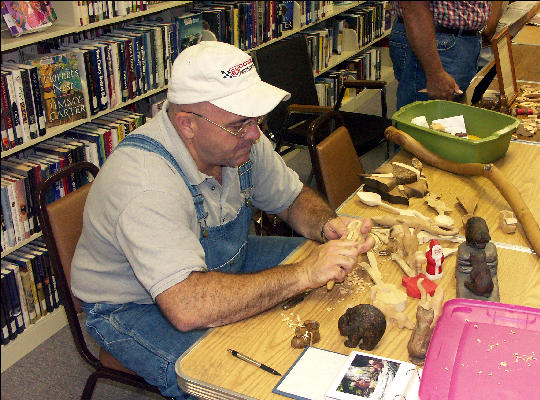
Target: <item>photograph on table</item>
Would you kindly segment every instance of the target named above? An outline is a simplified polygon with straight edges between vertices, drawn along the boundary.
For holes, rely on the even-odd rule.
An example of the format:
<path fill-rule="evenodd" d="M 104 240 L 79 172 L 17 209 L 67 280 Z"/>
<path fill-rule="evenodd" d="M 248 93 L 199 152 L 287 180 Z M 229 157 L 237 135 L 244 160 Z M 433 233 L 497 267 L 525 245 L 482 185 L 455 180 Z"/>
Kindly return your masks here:
<path fill-rule="evenodd" d="M 353 351 L 342 369 L 335 379 L 326 395 L 326 400 L 360 400 L 364 399 L 377 400 L 387 400 L 402 396 L 408 399 L 417 399 L 421 371 L 413 364 L 365 353 Z"/>

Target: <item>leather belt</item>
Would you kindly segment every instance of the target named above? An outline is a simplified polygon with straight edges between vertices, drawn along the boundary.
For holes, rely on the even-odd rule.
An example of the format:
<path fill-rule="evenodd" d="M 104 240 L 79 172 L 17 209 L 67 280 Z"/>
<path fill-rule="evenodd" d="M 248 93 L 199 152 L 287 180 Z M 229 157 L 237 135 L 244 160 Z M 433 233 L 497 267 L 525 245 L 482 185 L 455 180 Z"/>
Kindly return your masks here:
<path fill-rule="evenodd" d="M 456 28 L 450 28 L 439 26 L 435 26 L 435 32 L 446 34 L 448 34 L 458 36 L 478 36 L 481 32 L 477 30 L 467 30 Z M 404 23 L 403 18 L 397 16 L 396 21 L 402 24 Z"/>

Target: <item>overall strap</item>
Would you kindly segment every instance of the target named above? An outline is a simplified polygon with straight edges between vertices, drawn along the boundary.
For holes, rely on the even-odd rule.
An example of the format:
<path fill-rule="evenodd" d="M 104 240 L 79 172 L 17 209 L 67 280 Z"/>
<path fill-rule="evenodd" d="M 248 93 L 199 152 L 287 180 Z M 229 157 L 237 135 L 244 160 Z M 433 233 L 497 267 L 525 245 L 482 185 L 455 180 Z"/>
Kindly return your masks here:
<path fill-rule="evenodd" d="M 252 181 L 252 167 L 253 165 L 251 159 L 246 162 L 238 167 L 238 173 L 239 177 L 240 189 L 244 196 L 246 202 L 246 206 L 250 204 L 251 194 L 253 186 Z"/>
<path fill-rule="evenodd" d="M 155 153 L 161 156 L 173 166 L 183 179 L 193 198 L 198 220 L 200 224 L 204 223 L 206 225 L 205 220 L 208 214 L 203 205 L 203 197 L 196 185 L 191 185 L 188 181 L 177 162 L 167 149 L 158 141 L 145 135 L 137 134 L 131 134 L 127 136 L 118 144 L 116 148 L 123 147 L 132 147 Z"/>

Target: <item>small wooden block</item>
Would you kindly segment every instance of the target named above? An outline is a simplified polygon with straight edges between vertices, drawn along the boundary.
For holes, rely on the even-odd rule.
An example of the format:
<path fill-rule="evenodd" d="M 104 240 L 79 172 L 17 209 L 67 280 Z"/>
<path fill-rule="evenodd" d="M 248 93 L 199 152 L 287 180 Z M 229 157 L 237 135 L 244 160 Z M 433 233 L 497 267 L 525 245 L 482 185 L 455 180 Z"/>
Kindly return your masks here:
<path fill-rule="evenodd" d="M 499 212 L 499 227 L 504 233 L 508 234 L 515 233 L 517 229 L 517 220 L 513 212 L 508 210 L 503 210 Z"/>

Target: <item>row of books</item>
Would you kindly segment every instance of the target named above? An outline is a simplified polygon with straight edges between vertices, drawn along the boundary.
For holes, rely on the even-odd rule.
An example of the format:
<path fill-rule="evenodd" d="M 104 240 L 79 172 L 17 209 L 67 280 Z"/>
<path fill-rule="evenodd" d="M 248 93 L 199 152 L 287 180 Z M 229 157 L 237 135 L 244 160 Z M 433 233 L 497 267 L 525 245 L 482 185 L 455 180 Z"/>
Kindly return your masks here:
<path fill-rule="evenodd" d="M 147 10 L 149 4 L 157 2 L 150 2 L 146 0 L 126 1 L 94 1 L 90 0 L 88 1 L 52 1 L 53 5 L 60 20 L 65 25 L 84 26 L 88 24 L 119 16 L 123 16 L 135 12 Z"/>
<path fill-rule="evenodd" d="M 371 49 L 357 56 L 346 61 L 322 76 L 315 79 L 315 83 L 320 105 L 331 106 L 335 104 L 340 89 L 345 80 L 381 80 L 381 47 L 372 47 Z M 351 88 L 346 90 L 343 101 L 350 97 L 356 97 L 361 91 L 361 89 L 353 89 Z"/>
<path fill-rule="evenodd" d="M 155 89 L 166 86 L 170 76 L 171 64 L 179 51 L 177 43 L 177 29 L 174 23 L 145 22 L 126 25 L 123 29 L 117 29 L 91 40 L 76 41 L 71 37 L 62 38 L 57 47 L 49 53 L 36 56 L 29 60 L 28 64 L 2 63 L 1 99 L 4 112 L 1 119 L 2 150 L 10 149 L 46 134 L 46 129 L 87 118 L 109 109 L 116 108 L 122 103 Z"/>
<path fill-rule="evenodd" d="M 369 1 L 351 9 L 345 13 L 340 14 L 336 19 L 339 21 L 343 21 L 343 28 L 353 29 L 357 34 L 359 46 L 365 46 L 377 38 L 383 36 L 385 25 L 385 15 L 389 14 L 391 10 L 386 10 L 386 1 Z"/>
<path fill-rule="evenodd" d="M 296 35 L 306 35 L 309 55 L 311 59 L 314 74 L 318 74 L 323 70 L 328 67 L 332 54 L 341 54 L 343 49 L 343 28 L 353 29 L 351 22 L 354 18 L 356 25 L 356 31 L 360 46 L 365 46 L 383 35 L 384 32 L 382 28 L 384 10 L 382 2 L 369 2 L 360 6 L 354 8 L 349 12 L 305 30 Z"/>
<path fill-rule="evenodd" d="M 63 303 L 57 289 L 56 282 L 49 254 L 44 242 L 38 239 L 26 245 L 2 259 L 1 266 L 1 309 L 0 313 L 1 325 L 1 342 L 3 346 L 13 340 L 27 328 L 49 313 L 53 311 Z"/>
<path fill-rule="evenodd" d="M 37 144 L 30 149 L 2 160 L 1 173 L 1 198 L 2 226 L 1 239 L 2 251 L 7 250 L 28 239 L 31 235 L 40 232 L 36 211 L 38 206 L 34 203 L 37 188 L 42 181 L 52 174 L 76 161 L 89 161 L 97 166 L 101 166 L 119 142 L 128 134 L 138 127 L 144 124 L 146 119 L 144 115 L 124 110 L 118 110 L 109 114 L 75 128 L 55 137 Z M 62 197 L 88 182 L 89 177 L 85 175 L 73 175 L 62 180 L 46 194 L 46 201 L 49 203 Z"/>
<path fill-rule="evenodd" d="M 196 2 L 191 11 L 191 15 L 201 15 L 206 29 L 212 32 L 218 41 L 229 43 L 244 50 L 248 50 L 274 39 L 281 37 L 285 31 L 292 30 L 295 18 L 300 21 L 300 27 L 320 20 L 333 11 L 333 1 L 234 1 L 230 2 L 220 1 L 211 1 L 207 2 Z"/>

